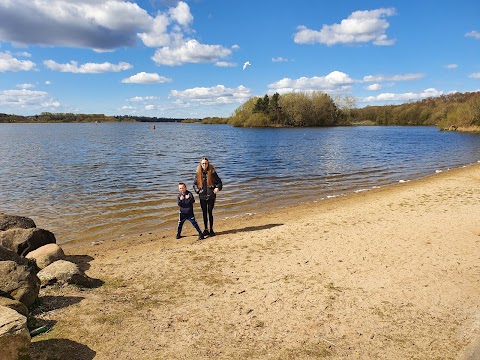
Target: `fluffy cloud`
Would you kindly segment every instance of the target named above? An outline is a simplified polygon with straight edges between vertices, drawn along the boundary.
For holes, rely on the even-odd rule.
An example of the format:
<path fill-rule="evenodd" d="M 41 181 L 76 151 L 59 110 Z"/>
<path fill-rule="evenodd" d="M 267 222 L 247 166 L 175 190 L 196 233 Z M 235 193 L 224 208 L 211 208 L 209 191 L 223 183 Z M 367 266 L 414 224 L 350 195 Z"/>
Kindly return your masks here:
<path fill-rule="evenodd" d="M 458 68 L 458 65 L 456 64 L 448 64 L 444 66 L 445 68 L 450 69 L 454 69 Z"/>
<path fill-rule="evenodd" d="M 480 79 L 480 72 L 478 73 L 472 73 L 470 76 L 469 74 L 469 78 L 471 78 Z"/>
<path fill-rule="evenodd" d="M 152 73 L 140 72 L 128 78 L 122 80 L 122 83 L 128 83 L 149 84 L 157 84 L 162 83 L 169 82 L 172 80 L 171 79 L 161 76 L 156 73 Z"/>
<path fill-rule="evenodd" d="M 9 53 L 0 53 L 0 72 L 5 72 L 10 71 L 14 72 L 21 71 L 26 71 L 35 70 L 36 64 L 31 61 L 25 60 L 19 60 L 15 58 Z"/>
<path fill-rule="evenodd" d="M 136 96 L 134 97 L 129 99 L 126 101 L 134 102 L 138 102 L 149 101 L 158 99 L 157 97 L 153 96 L 139 97 L 141 96 Z"/>
<path fill-rule="evenodd" d="M 165 47 L 157 49 L 152 59 L 157 65 L 161 65 L 178 66 L 184 63 L 199 63 L 216 62 L 230 55 L 232 51 L 231 50 L 219 45 L 208 45 L 202 44 L 195 40 L 190 40 L 178 47 Z"/>
<path fill-rule="evenodd" d="M 85 0 L 81 1 L 59 0 L 49 0 L 47 5 L 46 0 L 18 0 L 14 1 L 0 1 L 0 40 L 21 44 L 32 44 L 77 47 L 90 48 L 102 51 L 112 50 L 119 47 L 134 46 L 138 38 L 137 34 L 147 28 L 153 21 L 152 17 L 134 2 L 103 0 Z"/>
<path fill-rule="evenodd" d="M 372 84 L 365 87 L 366 90 L 373 91 L 377 91 L 383 88 L 382 87 L 380 84 L 376 83 L 374 84 Z"/>
<path fill-rule="evenodd" d="M 327 45 L 361 43 L 371 42 L 376 45 L 392 45 L 395 41 L 389 39 L 385 33 L 390 24 L 383 18 L 395 15 L 395 9 L 391 8 L 383 8 L 369 11 L 357 11 L 352 13 L 348 18 L 341 21 L 340 24 L 324 25 L 320 31 L 312 30 L 304 26 L 299 26 L 298 31 L 294 36 L 294 42 L 300 44 L 313 44 L 318 43 Z"/>
<path fill-rule="evenodd" d="M 17 84 L 16 87 L 23 89 L 28 89 L 36 87 L 32 84 L 26 83 L 22 83 L 24 84 Z"/>
<path fill-rule="evenodd" d="M 55 71 L 64 72 L 89 74 L 94 73 L 114 72 L 118 72 L 128 70 L 132 68 L 131 64 L 125 62 L 121 62 L 117 64 L 112 64 L 108 62 L 100 63 L 86 63 L 79 66 L 76 61 L 72 61 L 66 64 L 60 64 L 52 60 L 45 60 L 44 65 L 51 70 Z"/>
<path fill-rule="evenodd" d="M 219 61 L 215 63 L 215 66 L 220 67 L 235 67 L 238 65 L 235 63 L 227 62 L 223 61 Z"/>
<path fill-rule="evenodd" d="M 56 108 L 60 106 L 58 102 L 53 100 L 50 95 L 46 92 L 40 91 L 34 91 L 26 89 L 20 90 L 6 90 L 0 91 L 0 106 L 5 107 L 11 107 L 15 109 L 22 108 L 33 108 L 37 109 Z"/>
<path fill-rule="evenodd" d="M 336 92 L 346 90 L 348 90 L 354 82 L 347 74 L 339 71 L 334 71 L 326 76 L 320 77 L 315 76 L 310 78 L 302 77 L 298 79 L 284 78 L 274 83 L 268 85 L 268 88 L 279 93 L 297 92 L 306 91 L 313 91 Z"/>
<path fill-rule="evenodd" d="M 190 26 L 193 21 L 193 16 L 191 15 L 189 6 L 185 2 L 180 1 L 175 8 L 171 8 L 166 12 L 161 12 L 150 22 L 148 27 L 145 32 L 138 34 L 139 37 L 147 47 L 151 47 L 174 46 L 178 46 L 185 42 L 183 35 L 184 32 L 190 32 Z"/>
<path fill-rule="evenodd" d="M 180 103 L 192 102 L 199 103 L 203 105 L 227 104 L 242 103 L 249 99 L 252 95 L 250 89 L 243 86 L 240 86 L 234 89 L 225 87 L 224 85 L 218 85 L 210 88 L 202 87 L 193 88 L 182 91 L 174 90 L 170 92 L 170 96 L 176 98 Z"/>
<path fill-rule="evenodd" d="M 476 39 L 480 39 L 480 33 L 476 31 L 472 31 L 470 32 L 465 34 L 466 37 L 472 37 Z"/>
<path fill-rule="evenodd" d="M 383 93 L 376 96 L 371 96 L 359 99 L 359 102 L 368 103 L 375 103 L 382 102 L 380 103 L 391 102 L 397 102 L 414 101 L 426 98 L 432 97 L 436 97 L 443 94 L 445 92 L 437 90 L 433 88 L 429 88 L 419 93 L 415 93 L 411 92 L 398 94 L 392 93 Z"/>
<path fill-rule="evenodd" d="M 413 74 L 393 75 L 372 75 L 364 76 L 363 79 L 364 82 L 375 82 L 396 81 L 409 81 L 419 79 L 424 77 L 425 75 L 424 74 L 416 73 L 411 73 Z"/>
<path fill-rule="evenodd" d="M 286 58 L 280 57 L 276 57 L 278 58 L 272 58 L 272 62 L 287 62 L 290 61 Z"/>

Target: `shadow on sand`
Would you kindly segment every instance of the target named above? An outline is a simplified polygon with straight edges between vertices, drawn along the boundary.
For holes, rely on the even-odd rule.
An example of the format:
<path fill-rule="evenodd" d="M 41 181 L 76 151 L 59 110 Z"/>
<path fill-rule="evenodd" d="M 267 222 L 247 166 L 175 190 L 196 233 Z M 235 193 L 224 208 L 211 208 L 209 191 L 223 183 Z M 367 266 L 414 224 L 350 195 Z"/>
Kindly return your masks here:
<path fill-rule="evenodd" d="M 233 229 L 229 230 L 216 232 L 217 235 L 236 234 L 236 233 L 247 232 L 263 230 L 268 229 L 279 226 L 280 226 L 284 225 L 280 223 L 278 224 L 269 224 L 258 226 L 249 226 L 237 229 Z"/>
<path fill-rule="evenodd" d="M 96 352 L 91 349 L 87 346 L 68 339 L 63 339 L 52 339 L 40 341 L 32 341 L 30 349 L 30 356 L 31 360 L 49 359 L 50 360 L 63 360 L 67 359 L 72 360 L 90 360 L 95 358 Z"/>

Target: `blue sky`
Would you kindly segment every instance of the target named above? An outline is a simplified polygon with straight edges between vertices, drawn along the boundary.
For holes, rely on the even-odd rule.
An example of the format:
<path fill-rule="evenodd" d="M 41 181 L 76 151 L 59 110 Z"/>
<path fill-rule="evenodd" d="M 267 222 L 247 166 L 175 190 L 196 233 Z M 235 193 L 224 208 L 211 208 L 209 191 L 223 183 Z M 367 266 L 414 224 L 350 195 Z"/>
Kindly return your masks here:
<path fill-rule="evenodd" d="M 435 0 L 360 1 L 282 0 L 190 0 L 181 1 L 149 0 L 132 2 L 116 0 L 0 0 L 0 113 L 31 115 L 43 112 L 66 113 L 100 113 L 108 115 L 131 115 L 182 118 L 201 118 L 211 116 L 231 116 L 236 108 L 252 97 L 275 93 L 324 91 L 341 104 L 344 98 L 355 99 L 356 106 L 395 104 L 453 92 L 480 91 L 480 2 L 476 0 L 451 1 Z"/>

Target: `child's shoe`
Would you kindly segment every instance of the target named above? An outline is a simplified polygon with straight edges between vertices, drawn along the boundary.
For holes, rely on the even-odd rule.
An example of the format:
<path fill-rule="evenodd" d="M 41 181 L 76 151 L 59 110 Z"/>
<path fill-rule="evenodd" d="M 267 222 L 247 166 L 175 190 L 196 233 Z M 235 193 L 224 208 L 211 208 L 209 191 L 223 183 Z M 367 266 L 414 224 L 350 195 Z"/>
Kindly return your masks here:
<path fill-rule="evenodd" d="M 204 240 L 205 238 L 203 234 L 201 232 L 198 237 L 198 240 Z"/>
<path fill-rule="evenodd" d="M 206 228 L 203 232 L 203 236 L 206 237 L 204 236 L 209 236 L 210 234 L 210 233 Z"/>
<path fill-rule="evenodd" d="M 212 228 L 209 232 L 209 236 L 212 237 L 216 235 L 214 231 L 213 230 Z"/>
<path fill-rule="evenodd" d="M 176 239 L 180 239 L 181 237 L 180 233 L 179 235 L 178 233 L 176 236 Z"/>

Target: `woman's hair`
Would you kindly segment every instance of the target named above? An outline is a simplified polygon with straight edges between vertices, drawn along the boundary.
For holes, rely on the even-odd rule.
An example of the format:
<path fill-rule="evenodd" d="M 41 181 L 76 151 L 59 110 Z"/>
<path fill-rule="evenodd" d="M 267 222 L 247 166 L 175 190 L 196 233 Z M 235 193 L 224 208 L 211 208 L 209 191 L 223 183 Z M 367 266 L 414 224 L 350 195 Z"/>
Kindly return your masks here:
<path fill-rule="evenodd" d="M 207 186 L 210 187 L 214 187 L 215 185 L 214 180 L 212 174 L 215 173 L 215 168 L 213 164 L 209 162 L 208 158 L 204 157 L 200 160 L 200 164 L 197 167 L 196 172 L 197 186 L 200 188 L 204 188 L 203 182 L 203 178 L 202 174 L 203 170 L 201 165 L 201 161 L 203 160 L 207 160 L 208 161 L 207 174 Z"/>

